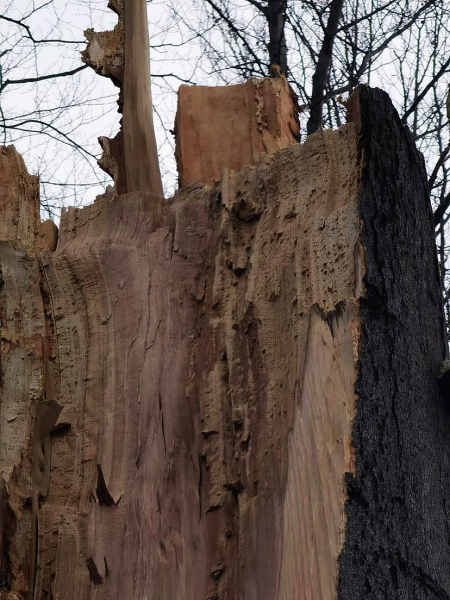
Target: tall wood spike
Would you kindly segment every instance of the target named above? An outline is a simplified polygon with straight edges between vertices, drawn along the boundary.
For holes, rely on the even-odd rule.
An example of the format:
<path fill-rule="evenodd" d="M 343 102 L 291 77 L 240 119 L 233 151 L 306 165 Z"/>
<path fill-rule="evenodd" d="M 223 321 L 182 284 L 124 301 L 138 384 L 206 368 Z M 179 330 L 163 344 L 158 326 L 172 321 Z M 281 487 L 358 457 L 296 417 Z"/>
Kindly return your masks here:
<path fill-rule="evenodd" d="M 153 121 L 150 82 L 150 68 L 147 12 L 145 0 L 109 0 L 108 7 L 119 15 L 118 22 L 113 31 L 98 33 L 89 28 L 85 33 L 89 44 L 82 54 L 82 60 L 99 74 L 110 78 L 120 89 L 118 102 L 119 112 L 123 114 L 120 132 L 112 139 L 104 137 L 98 138 L 103 150 L 103 155 L 99 162 L 100 167 L 112 177 L 118 194 L 140 191 L 153 193 L 159 196 L 163 195 L 162 186 Z"/>

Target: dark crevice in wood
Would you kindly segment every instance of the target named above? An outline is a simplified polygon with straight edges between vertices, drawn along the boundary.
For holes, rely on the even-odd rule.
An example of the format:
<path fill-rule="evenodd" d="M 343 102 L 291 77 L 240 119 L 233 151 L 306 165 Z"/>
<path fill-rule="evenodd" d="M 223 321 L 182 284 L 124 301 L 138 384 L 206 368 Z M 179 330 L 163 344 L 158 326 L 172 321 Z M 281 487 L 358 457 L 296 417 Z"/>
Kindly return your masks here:
<path fill-rule="evenodd" d="M 101 506 L 116 506 L 118 503 L 115 502 L 109 491 L 105 481 L 101 466 L 100 464 L 97 464 L 97 470 L 98 474 L 96 492 L 97 497 L 98 501 Z"/>
<path fill-rule="evenodd" d="M 92 557 L 89 557 L 86 562 L 87 562 L 87 569 L 88 567 L 91 582 L 95 585 L 102 585 L 103 583 L 103 579 L 100 574 L 97 567 L 95 562 Z"/>

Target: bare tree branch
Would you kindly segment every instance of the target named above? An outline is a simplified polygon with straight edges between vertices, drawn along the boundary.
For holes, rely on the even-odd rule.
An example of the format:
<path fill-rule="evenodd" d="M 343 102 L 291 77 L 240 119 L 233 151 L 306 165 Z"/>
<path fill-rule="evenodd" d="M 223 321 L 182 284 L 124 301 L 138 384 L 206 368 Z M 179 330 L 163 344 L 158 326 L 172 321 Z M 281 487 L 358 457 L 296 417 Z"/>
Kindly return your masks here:
<path fill-rule="evenodd" d="M 416 96 L 414 101 L 409 108 L 402 117 L 402 121 L 406 122 L 408 117 L 413 113 L 419 104 L 430 90 L 442 76 L 444 74 L 449 70 L 450 62 L 450 56 L 441 68 L 425 87 L 420 94 Z"/>
<path fill-rule="evenodd" d="M 38 124 L 44 129 L 48 128 L 56 132 L 60 136 L 69 142 L 71 146 L 72 146 L 81 152 L 91 157 L 92 158 L 97 159 L 97 156 L 96 156 L 78 144 L 72 139 L 62 131 L 51 124 L 35 119 L 28 119 L 16 124 L 10 125 L 3 124 L 4 129 L 13 129 L 17 130 L 21 129 L 25 125 L 30 123 Z M 35 133 L 39 133 L 34 130 L 27 130 Z"/>
<path fill-rule="evenodd" d="M 450 142 L 445 149 L 441 154 L 433 170 L 431 175 L 430 175 L 428 183 L 429 189 L 431 191 L 433 187 L 435 181 L 440 168 L 441 168 L 445 161 L 447 157 L 450 150 Z"/>
<path fill-rule="evenodd" d="M 347 23 L 338 29 L 336 33 L 338 34 L 357 25 L 362 22 L 369 19 L 378 13 L 382 12 L 388 8 L 392 5 L 398 2 L 398 0 L 390 0 L 387 4 L 383 5 L 364 15 Z"/>
<path fill-rule="evenodd" d="M 85 41 L 79 41 L 59 39 L 35 39 L 32 34 L 30 27 L 23 22 L 23 20 L 18 20 L 8 17 L 5 15 L 0 15 L 0 19 L 17 25 L 25 29 L 27 33 L 27 37 L 35 44 L 48 43 L 73 44 L 79 45 L 81 44 L 85 44 Z"/>
<path fill-rule="evenodd" d="M 444 198 L 436 209 L 433 214 L 434 226 L 437 227 L 440 225 L 446 212 L 450 206 L 450 192 Z"/>
<path fill-rule="evenodd" d="M 313 77 L 313 86 L 310 107 L 311 105 L 310 116 L 307 125 L 307 134 L 310 135 L 316 131 L 322 124 L 322 113 L 324 92 L 332 59 L 333 45 L 338 25 L 342 12 L 344 0 L 332 0 L 326 30 Z"/>
<path fill-rule="evenodd" d="M 248 3 L 252 5 L 256 8 L 263 14 L 266 16 L 267 15 L 268 7 L 262 4 L 262 3 L 257 0 L 247 0 Z"/>
<path fill-rule="evenodd" d="M 73 75 L 87 68 L 87 65 L 83 65 L 75 69 L 63 72 L 31 78 L 26 78 L 19 80 L 14 80 L 6 79 L 0 87 L 0 93 L 9 85 L 18 85 L 26 83 L 33 83 L 45 80 L 66 77 Z"/>

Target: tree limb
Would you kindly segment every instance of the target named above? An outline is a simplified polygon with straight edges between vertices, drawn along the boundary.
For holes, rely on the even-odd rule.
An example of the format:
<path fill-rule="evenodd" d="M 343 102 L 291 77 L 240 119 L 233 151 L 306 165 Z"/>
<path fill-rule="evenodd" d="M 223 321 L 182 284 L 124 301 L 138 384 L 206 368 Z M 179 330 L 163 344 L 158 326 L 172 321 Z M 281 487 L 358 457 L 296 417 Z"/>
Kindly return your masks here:
<path fill-rule="evenodd" d="M 423 99 L 428 92 L 440 78 L 448 69 L 450 65 L 450 56 L 441 68 L 425 87 L 421 93 L 417 95 L 413 102 L 409 108 L 404 114 L 401 120 L 405 123 L 407 119 L 414 111 L 418 105 Z"/>
<path fill-rule="evenodd" d="M 288 77 L 287 48 L 285 33 L 286 9 L 286 0 L 269 0 L 267 10 L 265 14 L 268 23 L 269 35 L 268 49 L 269 53 L 269 61 L 270 65 L 276 64 L 280 66 L 283 74 Z"/>
<path fill-rule="evenodd" d="M 450 206 L 450 194 L 449 192 L 442 200 L 436 209 L 433 214 L 434 226 L 437 227 L 441 222 L 446 212 Z"/>
<path fill-rule="evenodd" d="M 9 85 L 13 85 L 28 83 L 32 83 L 50 79 L 58 78 L 73 75 L 80 71 L 84 70 L 88 65 L 83 65 L 75 69 L 68 71 L 54 74 L 46 75 L 33 78 L 26 78 L 19 80 L 13 80 L 7 79 L 0 87 L 0 93 Z"/>
<path fill-rule="evenodd" d="M 450 149 L 450 142 L 442 153 L 437 162 L 430 177 L 429 178 L 429 190 L 431 191 L 432 189 L 437 176 L 437 174 L 444 163 L 446 159 Z"/>
<path fill-rule="evenodd" d="M 261 63 L 259 59 L 245 38 L 239 30 L 234 24 L 231 20 L 216 3 L 212 0 L 205 0 L 206 2 L 216 13 L 228 26 L 232 32 L 234 32 L 244 45 L 245 47 L 256 63 L 260 68 L 262 73 L 264 72 Z"/>
<path fill-rule="evenodd" d="M 319 129 L 322 123 L 322 114 L 324 98 L 324 92 L 332 59 L 333 46 L 339 22 L 342 12 L 344 0 L 333 0 L 331 4 L 329 16 L 320 52 L 313 77 L 313 85 L 310 105 L 311 109 L 307 125 L 307 135 L 310 135 Z"/>
<path fill-rule="evenodd" d="M 248 3 L 252 5 L 256 8 L 263 14 L 266 16 L 267 16 L 267 6 L 265 6 L 262 4 L 257 0 L 247 0 Z"/>
<path fill-rule="evenodd" d="M 89 156 L 97 160 L 98 157 L 93 154 L 72 140 L 70 137 L 54 126 L 48 123 L 35 119 L 28 119 L 21 122 L 17 123 L 13 125 L 6 125 L 4 122 L 3 127 L 6 129 L 10 129 L 23 131 L 22 126 L 31 123 L 37 124 L 44 128 L 49 128 L 56 132 L 59 135 L 66 139 L 71 145 Z M 27 131 L 34 133 L 39 133 L 38 131 L 32 130 Z M 43 130 L 42 133 L 46 133 Z"/>
<path fill-rule="evenodd" d="M 353 27 L 363 21 L 369 19 L 373 16 L 380 12 L 381 12 L 399 0 L 391 0 L 384 5 L 375 9 L 371 12 L 360 17 L 344 25 L 337 30 L 336 35 L 348 29 Z"/>
<path fill-rule="evenodd" d="M 10 22 L 19 26 L 25 29 L 27 33 L 27 37 L 32 40 L 34 44 L 47 43 L 52 43 L 73 44 L 77 44 L 77 45 L 86 43 L 83 41 L 66 40 L 58 39 L 43 39 L 39 40 L 34 38 L 32 34 L 29 26 L 24 23 L 20 20 L 13 19 L 4 15 L 0 15 L 0 20 L 4 20 Z"/>

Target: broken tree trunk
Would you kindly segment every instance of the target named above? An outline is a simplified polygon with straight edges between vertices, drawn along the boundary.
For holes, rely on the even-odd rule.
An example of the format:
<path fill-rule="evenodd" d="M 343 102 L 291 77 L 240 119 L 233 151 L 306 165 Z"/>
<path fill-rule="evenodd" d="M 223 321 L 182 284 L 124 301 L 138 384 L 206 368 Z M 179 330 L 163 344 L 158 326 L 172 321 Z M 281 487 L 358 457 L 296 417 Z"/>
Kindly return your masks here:
<path fill-rule="evenodd" d="M 113 31 L 97 33 L 90 29 L 85 34 L 89 42 L 87 48 L 82 54 L 83 61 L 90 66 L 99 74 L 109 78 L 120 88 L 119 101 L 119 112 L 123 114 L 121 131 L 112 139 L 101 137 L 99 141 L 103 149 L 103 155 L 98 164 L 114 181 L 117 193 L 122 194 L 137 191 L 149 192 L 161 196 L 163 194 L 153 122 L 150 81 L 149 41 L 146 2 L 142 0 L 109 0 L 108 7 L 119 15 L 118 22 Z"/>
<path fill-rule="evenodd" d="M 39 224 L 36 179 L 27 175 L 23 163 L 11 147 L 0 152 L 0 267 L 1 368 L 0 391 L 1 538 L 0 597 L 11 599 L 108 600 L 177 599 L 281 600 L 428 599 L 450 597 L 448 512 L 450 475 L 450 415 L 447 396 L 438 389 L 437 374 L 447 349 L 425 167 L 409 135 L 384 92 L 360 87 L 349 102 L 349 122 L 337 131 L 322 131 L 236 172 L 227 169 L 217 185 L 188 185 L 167 202 L 147 188 L 122 194 L 118 184 L 88 208 L 63 210 L 56 252 L 54 235 Z M 137 156 L 138 168 L 149 167 Z"/>
<path fill-rule="evenodd" d="M 37 213 L 32 188 L 13 150 L 3 150 L 1 210 L 12 214 L 2 228 L 0 305 L 2 318 L 1 457 L 3 488 L 2 586 L 11 588 L 10 598 L 42 598 L 83 599 L 201 598 L 262 599 L 446 598 L 449 593 L 447 509 L 450 478 L 450 414 L 437 386 L 437 374 L 446 349 L 430 209 L 423 162 L 385 94 L 362 87 L 353 98 L 349 123 L 336 131 L 324 131 L 234 174 L 228 171 L 215 188 L 195 184 L 164 205 L 143 192 L 101 198 L 92 206 L 63 212 L 57 251 L 34 252 Z M 39 492 L 35 520 L 32 496 Z"/>
<path fill-rule="evenodd" d="M 189 86 L 181 85 L 178 94 L 178 108 L 175 125 L 176 137 L 176 156 L 180 187 L 198 181 L 209 184 L 221 179 L 224 168 L 238 170 L 244 166 L 257 164 L 261 155 L 266 154 L 272 155 L 277 151 L 300 142 L 298 114 L 299 110 L 297 98 L 284 76 L 274 78 L 252 79 L 243 84 L 223 87 Z"/>

